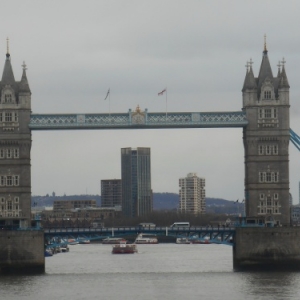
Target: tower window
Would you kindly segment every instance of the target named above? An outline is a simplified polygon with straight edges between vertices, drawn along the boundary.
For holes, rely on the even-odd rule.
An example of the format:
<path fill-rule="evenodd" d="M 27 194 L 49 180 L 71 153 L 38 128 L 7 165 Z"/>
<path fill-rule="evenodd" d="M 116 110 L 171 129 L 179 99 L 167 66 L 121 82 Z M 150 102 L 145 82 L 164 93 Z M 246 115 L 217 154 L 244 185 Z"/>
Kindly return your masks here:
<path fill-rule="evenodd" d="M 271 175 L 271 172 L 267 172 L 266 175 L 266 182 L 271 182 L 271 177 L 272 179 Z"/>
<path fill-rule="evenodd" d="M 279 172 L 259 172 L 259 182 L 262 183 L 266 182 L 269 183 L 274 182 L 278 182 L 279 180 Z"/>
<path fill-rule="evenodd" d="M 265 109 L 265 112 L 264 117 L 267 118 L 271 118 L 272 114 L 271 116 L 271 109 Z"/>
<path fill-rule="evenodd" d="M 10 201 L 7 201 L 7 210 L 11 211 L 12 209 L 12 201 L 8 200 Z"/>
<path fill-rule="evenodd" d="M 20 149 L 16 148 L 14 150 L 14 158 L 19 158 L 19 150 Z"/>
<path fill-rule="evenodd" d="M 13 180 L 12 176 L 7 176 L 6 185 L 8 186 L 12 186 L 13 184 Z"/>
<path fill-rule="evenodd" d="M 263 155 L 264 153 L 264 146 L 263 145 L 259 145 L 259 155 Z"/>
<path fill-rule="evenodd" d="M 271 197 L 267 197 L 267 206 L 272 206 L 272 202 Z"/>
<path fill-rule="evenodd" d="M 16 175 L 14 177 L 14 184 L 15 186 L 19 186 L 19 177 L 20 176 Z"/>
<path fill-rule="evenodd" d="M 7 103 L 12 103 L 12 95 L 10 94 L 5 94 L 4 97 L 4 102 Z"/>
<path fill-rule="evenodd" d="M 10 112 L 6 112 L 5 115 L 5 122 L 12 122 L 12 113 Z"/>
<path fill-rule="evenodd" d="M 264 91 L 264 99 L 268 99 L 266 100 L 271 99 L 271 91 Z"/>
<path fill-rule="evenodd" d="M 7 158 L 12 158 L 12 152 L 13 154 L 12 150 L 13 149 L 7 149 Z"/>

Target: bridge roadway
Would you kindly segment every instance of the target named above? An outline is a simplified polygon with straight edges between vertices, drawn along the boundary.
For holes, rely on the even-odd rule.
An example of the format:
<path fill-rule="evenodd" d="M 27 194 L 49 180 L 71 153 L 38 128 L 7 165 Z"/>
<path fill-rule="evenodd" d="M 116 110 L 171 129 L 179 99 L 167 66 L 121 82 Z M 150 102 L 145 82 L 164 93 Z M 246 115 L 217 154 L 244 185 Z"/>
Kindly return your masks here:
<path fill-rule="evenodd" d="M 235 227 L 226 227 L 222 226 L 216 227 L 198 227 L 176 228 L 164 227 L 144 228 L 138 227 L 121 227 L 113 228 L 115 227 L 95 228 L 54 228 L 44 229 L 45 240 L 49 242 L 58 238 L 66 240 L 69 239 L 79 239 L 79 238 L 92 240 L 101 240 L 108 237 L 124 237 L 133 236 L 134 238 L 140 233 L 156 235 L 158 237 L 170 237 L 175 239 L 179 237 L 188 237 L 197 240 L 203 240 L 208 239 L 216 243 L 231 245 L 234 239 L 235 231 Z"/>

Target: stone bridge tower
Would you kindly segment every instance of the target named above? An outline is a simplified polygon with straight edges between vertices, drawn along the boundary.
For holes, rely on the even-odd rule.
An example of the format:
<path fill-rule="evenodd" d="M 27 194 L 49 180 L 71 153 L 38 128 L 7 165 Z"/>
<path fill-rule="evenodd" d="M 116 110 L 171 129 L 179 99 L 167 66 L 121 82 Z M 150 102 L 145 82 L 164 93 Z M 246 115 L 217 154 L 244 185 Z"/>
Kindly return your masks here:
<path fill-rule="evenodd" d="M 245 111 L 247 119 L 250 123 L 243 129 L 243 136 L 245 159 L 245 205 L 247 217 L 263 217 L 271 219 L 286 225 L 290 223 L 289 190 L 289 145 L 290 135 L 289 131 L 290 127 L 289 120 L 289 85 L 285 69 L 285 63 L 284 58 L 278 65 L 278 70 L 277 77 L 273 76 L 268 56 L 267 46 L 265 42 L 261 65 L 258 77 L 254 77 L 251 59 L 247 66 L 247 70 L 243 88 L 243 111 Z"/>
<path fill-rule="evenodd" d="M 11 59 L 7 44 L 7 51 L 5 63 L 0 86 L 0 227 L 20 227 L 24 228 L 30 226 L 31 214 L 31 173 L 30 168 L 31 132 L 28 126 L 30 121 L 31 107 L 31 94 L 26 75 L 26 66 L 24 62 L 23 67 L 23 73 L 20 81 L 15 81 L 11 63 Z"/>

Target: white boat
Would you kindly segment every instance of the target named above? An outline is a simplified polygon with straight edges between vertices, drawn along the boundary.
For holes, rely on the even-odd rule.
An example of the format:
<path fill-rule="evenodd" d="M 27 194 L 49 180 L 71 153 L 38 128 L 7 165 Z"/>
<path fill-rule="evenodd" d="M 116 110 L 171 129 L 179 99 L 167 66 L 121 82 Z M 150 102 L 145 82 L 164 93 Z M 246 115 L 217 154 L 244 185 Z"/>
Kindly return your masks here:
<path fill-rule="evenodd" d="M 137 248 L 135 244 L 127 244 L 126 241 L 118 244 L 113 245 L 112 252 L 112 254 L 132 254 L 137 253 Z"/>
<path fill-rule="evenodd" d="M 67 244 L 66 245 L 62 245 L 61 248 L 61 252 L 69 252 L 69 248 Z"/>
<path fill-rule="evenodd" d="M 177 238 L 176 240 L 176 244 L 190 244 L 191 243 L 189 239 L 190 238 L 182 237 L 181 238 Z"/>
<path fill-rule="evenodd" d="M 122 243 L 127 242 L 127 240 L 123 238 L 112 238 L 108 237 L 110 238 L 106 238 L 102 240 L 102 244 L 118 244 Z"/>
<path fill-rule="evenodd" d="M 75 245 L 79 244 L 79 241 L 76 239 L 68 239 L 68 244 L 71 245 Z"/>
<path fill-rule="evenodd" d="M 90 244 L 90 240 L 85 238 L 79 238 L 78 240 L 79 244 Z"/>
<path fill-rule="evenodd" d="M 53 256 L 53 252 L 52 249 L 48 249 L 50 248 L 46 249 L 45 250 L 44 256 L 46 257 L 50 257 Z"/>
<path fill-rule="evenodd" d="M 134 243 L 137 244 L 158 244 L 158 240 L 156 236 L 149 234 L 139 234 L 136 239 Z"/>

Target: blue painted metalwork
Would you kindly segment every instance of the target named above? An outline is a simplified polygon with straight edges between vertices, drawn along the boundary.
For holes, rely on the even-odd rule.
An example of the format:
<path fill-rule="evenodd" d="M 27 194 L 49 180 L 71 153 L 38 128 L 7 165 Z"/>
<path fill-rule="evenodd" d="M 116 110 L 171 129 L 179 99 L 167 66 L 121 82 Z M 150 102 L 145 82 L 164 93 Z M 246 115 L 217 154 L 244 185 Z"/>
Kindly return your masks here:
<path fill-rule="evenodd" d="M 234 240 L 235 228 L 220 227 L 211 228 L 213 227 L 200 227 L 178 228 L 173 228 L 159 227 L 148 229 L 149 228 L 131 227 L 119 227 L 117 228 L 61 228 L 45 229 L 44 233 L 45 237 L 45 240 L 60 239 L 66 240 L 69 238 L 76 239 L 83 236 L 90 240 L 101 240 L 107 237 L 114 237 L 135 236 L 140 233 L 145 233 L 154 234 L 161 237 L 166 236 L 177 238 L 178 237 L 189 237 L 195 239 L 203 240 L 209 238 L 211 242 L 220 244 L 233 245 L 232 241 Z"/>
<path fill-rule="evenodd" d="M 300 138 L 291 128 L 290 131 L 290 139 L 291 141 L 298 150 L 300 151 Z"/>
<path fill-rule="evenodd" d="M 238 127 L 245 127 L 248 123 L 245 112 L 194 112 L 148 113 L 147 109 L 143 112 L 138 108 L 134 111 L 129 110 L 128 113 L 98 114 L 31 114 L 29 126 L 30 130 L 55 130 L 78 129 L 144 129 L 167 128 L 206 128 L 221 127 L 225 128 Z"/>

